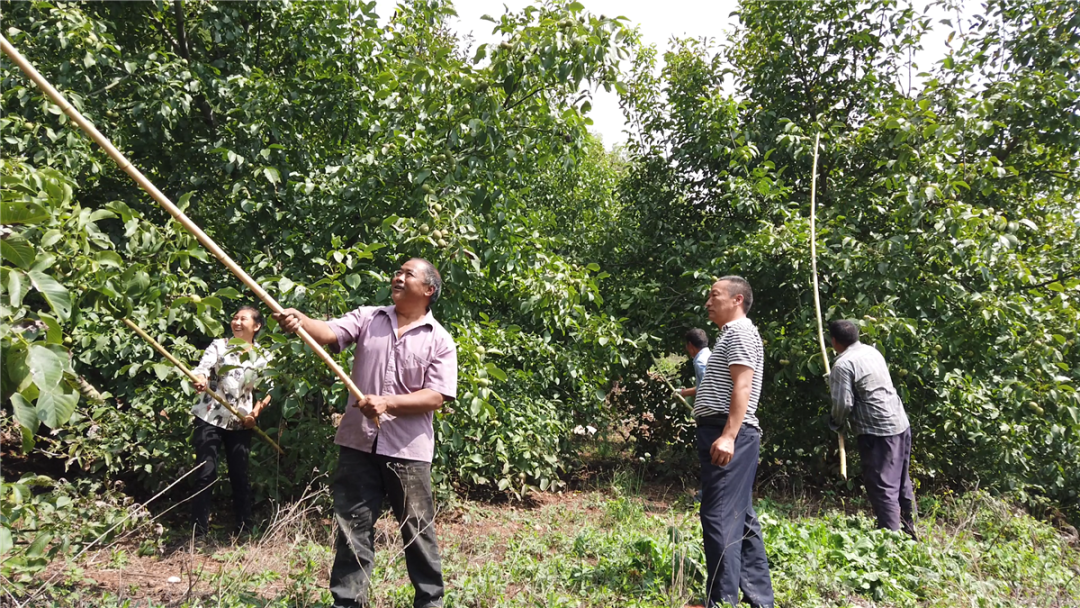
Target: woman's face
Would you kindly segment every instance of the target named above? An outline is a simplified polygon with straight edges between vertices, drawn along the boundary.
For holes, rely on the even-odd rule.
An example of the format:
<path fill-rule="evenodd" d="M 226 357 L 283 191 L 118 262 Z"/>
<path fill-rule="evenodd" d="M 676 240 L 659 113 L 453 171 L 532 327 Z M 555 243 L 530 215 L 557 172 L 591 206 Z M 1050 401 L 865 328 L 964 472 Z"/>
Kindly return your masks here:
<path fill-rule="evenodd" d="M 248 309 L 241 309 L 235 313 L 231 321 L 231 327 L 233 331 L 234 337 L 242 339 L 248 342 L 253 342 L 254 336 L 257 331 L 261 329 L 261 325 L 255 322 L 253 312 Z"/>

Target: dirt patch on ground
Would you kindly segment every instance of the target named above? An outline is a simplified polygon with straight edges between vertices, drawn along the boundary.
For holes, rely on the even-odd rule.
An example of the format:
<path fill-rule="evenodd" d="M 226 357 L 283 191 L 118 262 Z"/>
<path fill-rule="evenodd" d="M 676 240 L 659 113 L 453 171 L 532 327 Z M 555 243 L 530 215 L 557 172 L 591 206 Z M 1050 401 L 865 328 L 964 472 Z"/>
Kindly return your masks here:
<path fill-rule="evenodd" d="M 157 538 L 149 529 L 105 547 L 91 550 L 74 564 L 58 560 L 29 588 L 41 587 L 48 581 L 51 589 L 80 592 L 69 596 L 64 605 L 89 606 L 106 593 L 121 601 L 130 599 L 134 606 L 148 601 L 172 606 L 200 598 L 250 593 L 252 577 L 258 580 L 255 600 L 308 595 L 314 602 L 321 590 L 326 589 L 333 557 L 333 523 L 311 506 L 296 505 L 276 517 L 266 533 L 239 541 L 223 537 L 196 543 L 192 539 L 176 540 L 159 548 L 154 555 L 139 555 L 139 549 Z M 467 502 L 439 513 L 435 524 L 443 554 L 472 565 L 504 560 L 513 538 L 529 531 L 544 532 L 557 525 L 559 515 L 570 511 L 587 513 L 590 518 L 603 516 L 600 500 L 611 498 L 604 493 L 567 491 L 558 493 L 534 493 L 525 501 L 494 503 Z M 667 510 L 681 495 L 682 489 L 659 485 L 643 487 L 635 499 L 641 501 L 647 510 Z M 403 550 L 396 520 L 387 512 L 376 525 L 376 551 L 397 555 Z M 45 590 L 35 601 L 58 594 Z"/>

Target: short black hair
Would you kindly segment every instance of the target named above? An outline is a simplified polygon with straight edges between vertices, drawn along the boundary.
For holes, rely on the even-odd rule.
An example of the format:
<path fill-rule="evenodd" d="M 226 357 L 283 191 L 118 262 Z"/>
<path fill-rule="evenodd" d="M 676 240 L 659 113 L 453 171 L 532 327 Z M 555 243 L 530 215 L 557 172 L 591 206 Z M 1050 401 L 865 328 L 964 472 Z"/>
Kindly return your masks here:
<path fill-rule="evenodd" d="M 859 341 L 859 330 L 857 325 L 853 322 L 849 320 L 834 320 L 829 323 L 829 332 L 831 337 L 842 346 L 847 347 Z"/>
<path fill-rule="evenodd" d="M 728 296 L 742 295 L 743 299 L 742 308 L 744 313 L 749 313 L 753 303 L 753 292 L 749 283 L 745 278 L 735 275 L 722 276 L 718 281 L 730 282 L 731 286 L 728 290 Z"/>
<path fill-rule="evenodd" d="M 692 345 L 696 348 L 701 349 L 708 347 L 708 336 L 705 331 L 699 328 L 692 328 L 685 333 L 685 342 Z"/>
<path fill-rule="evenodd" d="M 259 325 L 259 329 L 254 332 L 256 337 L 265 327 L 265 322 L 259 309 L 252 305 L 243 305 L 238 308 L 234 314 L 234 316 L 238 313 L 244 310 L 251 311 L 252 321 Z"/>
<path fill-rule="evenodd" d="M 429 301 L 429 306 L 434 305 L 441 295 L 443 283 L 440 273 L 431 262 L 423 258 L 412 258 L 424 263 L 425 267 L 424 280 L 424 284 L 430 287 L 434 287 L 434 291 Z"/>

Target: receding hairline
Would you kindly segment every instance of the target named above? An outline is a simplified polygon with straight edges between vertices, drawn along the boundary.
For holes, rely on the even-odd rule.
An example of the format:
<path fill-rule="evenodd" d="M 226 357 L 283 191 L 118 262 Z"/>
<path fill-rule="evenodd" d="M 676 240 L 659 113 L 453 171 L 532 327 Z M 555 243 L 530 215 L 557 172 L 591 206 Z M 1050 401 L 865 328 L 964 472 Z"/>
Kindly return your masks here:
<path fill-rule="evenodd" d="M 713 284 L 710 290 L 719 286 L 723 283 L 723 288 L 726 294 L 730 296 L 732 293 L 729 287 L 729 285 L 736 282 L 730 279 L 717 279 Z"/>

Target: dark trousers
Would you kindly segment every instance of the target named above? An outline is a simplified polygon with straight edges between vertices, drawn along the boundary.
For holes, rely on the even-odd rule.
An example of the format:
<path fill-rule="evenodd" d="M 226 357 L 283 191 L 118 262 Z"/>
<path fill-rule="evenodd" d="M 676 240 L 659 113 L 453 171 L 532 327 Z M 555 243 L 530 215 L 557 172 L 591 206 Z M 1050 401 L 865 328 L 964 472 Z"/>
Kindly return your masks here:
<path fill-rule="evenodd" d="M 909 466 L 911 450 L 911 430 L 909 428 L 900 434 L 889 436 L 860 435 L 857 440 L 862 464 L 862 475 L 865 487 L 880 528 L 895 530 L 902 529 L 912 537 L 916 538 L 913 520 L 916 509 L 912 485 L 909 475 Z"/>
<path fill-rule="evenodd" d="M 736 438 L 733 459 L 724 467 L 712 465 L 710 447 L 723 433 L 723 418 L 707 422 L 700 421 L 697 430 L 697 447 L 701 464 L 702 498 L 700 509 L 707 566 L 706 606 L 734 606 L 738 604 L 740 589 L 751 606 L 773 607 L 774 599 L 768 563 L 759 522 L 752 505 L 752 493 L 760 449 L 760 430 L 744 424 Z"/>
<path fill-rule="evenodd" d="M 192 522 L 198 534 L 207 533 L 212 494 L 209 486 L 217 477 L 217 468 L 220 452 L 224 447 L 232 491 L 236 526 L 240 529 L 251 527 L 251 497 L 248 468 L 252 430 L 227 430 L 208 423 L 196 417 L 194 421 L 193 443 L 199 468 L 194 475 L 194 496 L 192 500 Z"/>
<path fill-rule="evenodd" d="M 334 512 L 338 526 L 335 558 L 330 577 L 330 590 L 337 606 L 366 605 L 374 558 L 375 523 L 381 513 L 383 497 L 389 500 L 390 507 L 398 521 L 403 540 L 407 570 L 415 591 L 414 606 L 418 608 L 442 606 L 444 591 L 441 563 L 434 527 L 435 510 L 431 486 L 431 463 L 393 458 L 341 447 L 338 466 L 333 483 Z"/>

